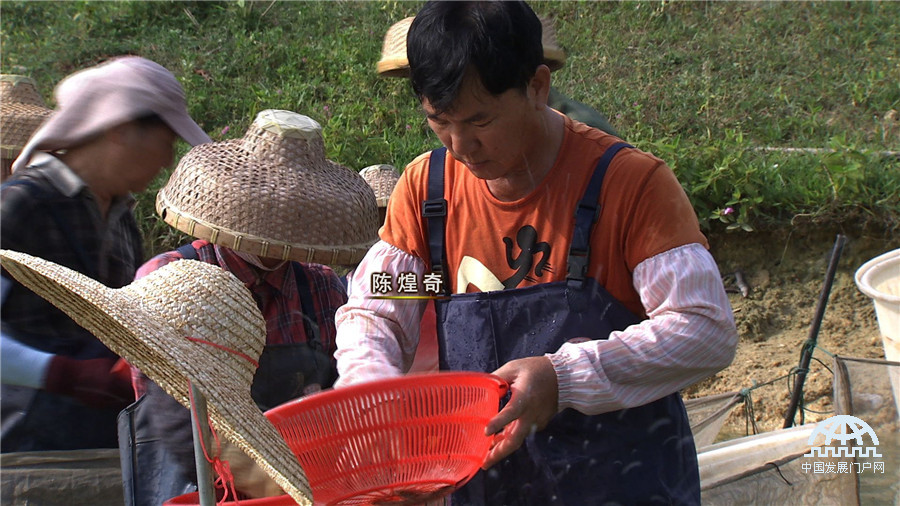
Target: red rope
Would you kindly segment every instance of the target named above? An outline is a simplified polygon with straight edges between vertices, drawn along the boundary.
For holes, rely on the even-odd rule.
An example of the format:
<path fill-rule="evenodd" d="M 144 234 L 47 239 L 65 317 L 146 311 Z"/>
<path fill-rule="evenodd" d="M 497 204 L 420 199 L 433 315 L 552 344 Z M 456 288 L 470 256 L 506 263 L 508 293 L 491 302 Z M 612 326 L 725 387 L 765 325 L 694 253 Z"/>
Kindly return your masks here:
<path fill-rule="evenodd" d="M 214 347 L 241 357 L 247 360 L 252 363 L 255 367 L 259 367 L 259 362 L 248 355 L 238 350 L 235 350 L 213 342 L 199 338 L 191 337 L 186 337 L 186 339 L 190 340 L 190 341 L 209 345 Z"/>
<path fill-rule="evenodd" d="M 241 504 L 235 488 L 234 477 L 230 469 L 230 465 L 227 461 L 223 461 L 218 457 L 221 453 L 221 443 L 208 415 L 207 416 L 207 424 L 210 429 L 210 433 L 215 443 L 216 453 L 216 457 L 210 457 L 203 437 L 197 412 L 190 380 L 188 380 L 188 390 L 193 418 L 197 424 L 197 433 L 200 437 L 200 444 L 204 457 L 211 465 L 217 477 L 214 483 L 214 488 L 224 490 L 223 497 L 217 501 L 217 505 L 222 505 L 229 500 L 229 493 L 233 496 L 235 504 Z M 205 478 L 198 475 L 198 480 Z"/>
<path fill-rule="evenodd" d="M 200 436 L 200 445 L 206 461 L 210 463 L 217 477 L 214 483 L 215 488 L 224 490 L 224 496 L 216 503 L 222 505 L 229 499 L 229 495 L 233 496 L 235 504 L 240 504 L 234 482 L 234 477 L 230 469 L 229 462 L 220 460 L 221 448 L 221 443 L 208 415 L 207 416 L 207 424 L 210 429 L 210 433 L 215 442 L 216 456 L 211 458 L 206 448 L 204 438 Z M 246 359 L 257 368 L 259 367 L 258 361 L 244 353 L 204 339 L 186 336 L 189 341 L 208 345 Z M 197 433 L 202 435 L 197 414 L 190 380 L 188 380 L 188 389 L 193 417 L 197 422 Z"/>

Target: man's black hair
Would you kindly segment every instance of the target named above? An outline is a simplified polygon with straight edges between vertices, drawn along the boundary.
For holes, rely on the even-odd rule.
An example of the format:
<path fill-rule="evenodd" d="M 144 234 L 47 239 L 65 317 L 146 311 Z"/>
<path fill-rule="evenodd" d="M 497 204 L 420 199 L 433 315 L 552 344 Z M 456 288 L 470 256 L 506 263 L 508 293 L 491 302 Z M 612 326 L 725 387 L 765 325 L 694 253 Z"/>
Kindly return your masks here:
<path fill-rule="evenodd" d="M 416 15 L 408 34 L 407 49 L 412 87 L 419 100 L 426 99 L 437 112 L 448 110 L 455 100 L 468 71 L 474 71 L 487 91 L 496 96 L 510 89 L 524 89 L 543 60 L 541 20 L 524 1 L 491 1 L 485 2 L 431 1 L 426 3 Z"/>

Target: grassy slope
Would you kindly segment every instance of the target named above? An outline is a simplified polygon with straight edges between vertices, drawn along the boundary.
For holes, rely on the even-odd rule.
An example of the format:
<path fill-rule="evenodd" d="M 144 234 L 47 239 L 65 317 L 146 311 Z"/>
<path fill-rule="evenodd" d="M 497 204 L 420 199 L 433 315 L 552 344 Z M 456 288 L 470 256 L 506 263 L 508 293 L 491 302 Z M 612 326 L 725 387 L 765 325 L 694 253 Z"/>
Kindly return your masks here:
<path fill-rule="evenodd" d="M 900 150 L 900 122 L 884 118 L 900 108 L 900 3 L 840 2 L 709 2 L 534 2 L 535 11 L 554 20 L 560 43 L 569 53 L 568 65 L 554 75 L 557 88 L 605 113 L 626 139 L 666 160 L 677 171 L 706 229 L 779 227 L 797 221 L 858 223 L 891 229 L 900 225 L 900 161 L 877 153 Z M 192 114 L 214 139 L 239 137 L 259 110 L 271 108 L 292 109 L 322 122 L 328 157 L 357 170 L 374 163 L 403 164 L 436 145 L 405 82 L 374 75 L 384 32 L 394 22 L 415 12 L 421 2 L 3 2 L 0 6 L 0 71 L 31 75 L 49 101 L 54 83 L 70 72 L 116 54 L 135 53 L 154 59 L 172 70 L 185 86 Z M 139 210 L 152 252 L 179 242 L 179 237 L 152 217 L 154 190 L 166 180 L 164 174 L 140 200 Z M 757 151 L 761 147 L 836 148 L 835 154 L 791 154 Z"/>

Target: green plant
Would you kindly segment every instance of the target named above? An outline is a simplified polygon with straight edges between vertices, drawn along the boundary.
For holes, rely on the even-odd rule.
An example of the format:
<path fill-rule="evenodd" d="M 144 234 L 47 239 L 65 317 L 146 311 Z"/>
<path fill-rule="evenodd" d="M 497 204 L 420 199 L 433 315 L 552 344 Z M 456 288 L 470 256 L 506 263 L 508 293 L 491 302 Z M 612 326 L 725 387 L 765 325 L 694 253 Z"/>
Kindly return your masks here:
<path fill-rule="evenodd" d="M 829 142 L 829 146 L 833 150 L 822 157 L 822 168 L 825 172 L 832 189 L 834 201 L 841 199 L 852 200 L 857 197 L 860 192 L 860 183 L 865 180 L 863 169 L 867 161 L 867 157 L 852 146 L 848 146 L 845 137 L 841 136 L 832 138 Z"/>

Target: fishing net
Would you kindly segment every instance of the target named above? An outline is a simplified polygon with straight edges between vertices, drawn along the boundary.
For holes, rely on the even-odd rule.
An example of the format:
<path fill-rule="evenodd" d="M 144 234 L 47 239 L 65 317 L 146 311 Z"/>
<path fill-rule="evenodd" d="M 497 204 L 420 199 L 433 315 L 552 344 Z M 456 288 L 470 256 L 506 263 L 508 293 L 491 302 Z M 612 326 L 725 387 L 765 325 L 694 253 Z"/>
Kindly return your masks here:
<path fill-rule="evenodd" d="M 701 496 L 703 505 L 747 505 L 770 504 L 814 505 L 847 505 L 856 504 L 855 476 L 845 473 L 814 473 L 810 470 L 815 465 L 837 469 L 849 465 L 846 461 L 841 466 L 840 459 L 804 456 L 812 449 L 809 440 L 816 429 L 816 424 L 806 424 L 798 426 L 745 437 L 714 444 L 703 449 L 698 454 L 701 479 Z M 822 445 L 825 438 L 817 438 L 815 446 Z"/>
<path fill-rule="evenodd" d="M 725 422 L 731 413 L 734 407 L 744 402 L 744 395 L 740 392 L 728 392 L 725 393 L 684 400 L 696 447 L 702 448 L 715 442 Z"/>
<path fill-rule="evenodd" d="M 866 438 L 862 442 L 875 448 L 869 454 L 855 458 L 854 467 L 858 469 L 860 504 L 900 504 L 900 415 L 900 363 L 883 360 L 841 357 L 834 357 L 834 398 L 836 413 L 854 416 L 867 423 L 878 439 L 878 445 Z"/>
<path fill-rule="evenodd" d="M 698 453 L 701 477 L 702 501 L 704 505 L 779 504 L 814 505 L 900 504 L 900 363 L 881 360 L 839 357 L 833 358 L 835 416 L 823 421 L 749 436 L 701 447 Z"/>

